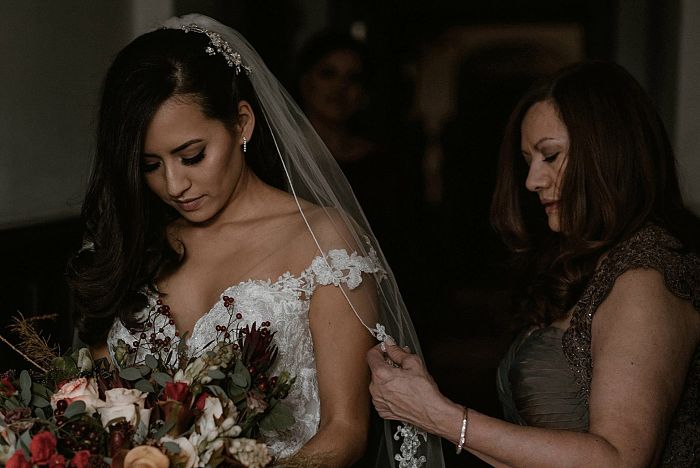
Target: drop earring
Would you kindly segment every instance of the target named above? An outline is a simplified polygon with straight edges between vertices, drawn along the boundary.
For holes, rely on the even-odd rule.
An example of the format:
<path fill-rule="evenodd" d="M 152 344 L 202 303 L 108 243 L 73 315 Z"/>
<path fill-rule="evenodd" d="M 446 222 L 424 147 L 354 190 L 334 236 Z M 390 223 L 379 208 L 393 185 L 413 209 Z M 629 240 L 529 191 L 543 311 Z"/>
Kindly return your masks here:
<path fill-rule="evenodd" d="M 244 153 L 248 152 L 247 151 L 247 139 L 244 135 L 243 140 L 242 148 Z"/>

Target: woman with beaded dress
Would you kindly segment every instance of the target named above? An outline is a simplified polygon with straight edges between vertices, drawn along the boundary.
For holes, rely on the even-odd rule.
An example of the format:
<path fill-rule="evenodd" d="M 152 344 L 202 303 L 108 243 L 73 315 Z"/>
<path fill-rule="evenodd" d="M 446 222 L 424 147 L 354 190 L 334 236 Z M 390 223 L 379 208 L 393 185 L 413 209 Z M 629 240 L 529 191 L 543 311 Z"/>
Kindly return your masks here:
<path fill-rule="evenodd" d="M 458 405 L 440 394 L 418 358 L 394 346 L 385 347 L 388 356 L 403 367 L 386 367 L 379 346 L 367 354 L 373 374 L 370 390 L 380 416 L 405 420 L 445 438 L 495 466 L 594 466 L 599 467 L 658 466 L 691 467 L 700 464 L 700 220 L 683 206 L 672 149 L 662 123 L 646 93 L 622 67 L 607 62 L 572 65 L 529 91 L 513 112 L 501 150 L 498 180 L 492 204 L 492 222 L 512 249 L 529 257 L 534 273 L 521 313 L 529 324 L 515 340 L 498 370 L 498 388 L 507 422 Z M 412 385 L 420 400 L 399 390 Z"/>
<path fill-rule="evenodd" d="M 97 356 L 113 358 L 118 343 L 123 342 L 133 363 L 143 359 L 151 343 L 173 344 L 185 339 L 189 356 L 198 356 L 213 346 L 232 319 L 241 327 L 255 323 L 274 331 L 279 354 L 274 370 L 288 370 L 296 379 L 287 399 L 296 420 L 288 431 L 262 434 L 276 459 L 295 456 L 323 466 L 348 466 L 360 459 L 368 442 L 369 413 L 369 372 L 363 357 L 375 338 L 382 340 L 388 334 L 417 351 L 419 345 L 392 275 L 341 171 L 307 120 L 249 44 L 236 31 L 200 14 L 168 20 L 162 28 L 138 37 L 120 52 L 107 73 L 100 109 L 96 157 L 82 212 L 86 225 L 84 248 L 69 263 L 69 277 L 77 306 L 79 336 Z M 406 459 L 427 456 L 430 466 L 443 466 L 438 440 L 423 441 Z M 391 467 L 396 449 L 388 443 L 381 452 L 364 457 Z"/>

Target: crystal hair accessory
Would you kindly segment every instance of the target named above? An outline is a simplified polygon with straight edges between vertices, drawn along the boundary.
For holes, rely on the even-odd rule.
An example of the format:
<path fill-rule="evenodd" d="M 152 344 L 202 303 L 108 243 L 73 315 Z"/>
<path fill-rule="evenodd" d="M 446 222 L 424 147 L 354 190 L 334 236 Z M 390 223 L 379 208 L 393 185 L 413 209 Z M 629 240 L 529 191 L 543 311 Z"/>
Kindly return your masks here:
<path fill-rule="evenodd" d="M 240 74 L 241 70 L 245 70 L 246 74 L 250 74 L 252 72 L 252 68 L 243 64 L 240 53 L 233 50 L 230 46 L 228 42 L 217 33 L 208 30 L 194 23 L 190 24 L 182 25 L 181 28 L 185 33 L 193 32 L 205 34 L 210 39 L 210 44 L 205 48 L 205 52 L 210 55 L 214 55 L 218 52 L 224 57 L 229 67 L 235 68 L 236 75 Z"/>

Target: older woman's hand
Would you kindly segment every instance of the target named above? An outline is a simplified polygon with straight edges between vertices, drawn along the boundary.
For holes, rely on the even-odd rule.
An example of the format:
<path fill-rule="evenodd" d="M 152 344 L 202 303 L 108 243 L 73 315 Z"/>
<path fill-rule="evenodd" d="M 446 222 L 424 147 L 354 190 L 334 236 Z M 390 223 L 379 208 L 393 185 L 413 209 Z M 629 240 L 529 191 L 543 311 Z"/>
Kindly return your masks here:
<path fill-rule="evenodd" d="M 456 405 L 441 394 L 435 382 L 428 372 L 422 360 L 417 356 L 408 352 L 393 344 L 387 342 L 384 346 L 387 352 L 383 352 L 381 344 L 374 347 L 367 353 L 367 360 L 371 369 L 372 375 L 370 390 L 375 408 L 380 416 L 385 419 L 399 420 L 410 423 L 427 431 L 436 434 L 440 433 L 441 418 Z M 394 367 L 393 362 L 399 367 Z"/>

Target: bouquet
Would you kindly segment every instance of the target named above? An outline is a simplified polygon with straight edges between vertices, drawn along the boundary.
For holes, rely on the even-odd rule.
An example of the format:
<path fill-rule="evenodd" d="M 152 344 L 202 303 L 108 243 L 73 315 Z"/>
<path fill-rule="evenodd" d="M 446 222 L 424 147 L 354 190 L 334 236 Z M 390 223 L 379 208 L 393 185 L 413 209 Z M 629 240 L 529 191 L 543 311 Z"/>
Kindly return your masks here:
<path fill-rule="evenodd" d="M 169 315 L 168 309 L 159 300 L 145 322 L 139 339 L 130 344 L 120 341 L 113 351 L 117 367 L 112 369 L 106 359 L 93 360 L 87 348 L 82 348 L 53 359 L 45 372 L 34 376 L 25 369 L 17 375 L 13 370 L 0 375 L 0 462 L 9 467 L 49 466 L 54 467 L 81 467 L 130 466 L 175 467 L 214 466 L 265 467 L 273 461 L 266 446 L 258 441 L 261 431 L 279 431 L 288 428 L 295 421 L 283 402 L 294 380 L 286 371 L 271 376 L 271 369 L 278 355 L 269 322 L 243 327 L 237 325 L 240 314 L 232 315 L 228 324 L 217 325 L 217 338 L 200 357 L 189 357 L 185 336 L 174 340 L 159 337 L 154 314 Z M 224 297 L 227 307 L 232 308 L 232 299 Z"/>

